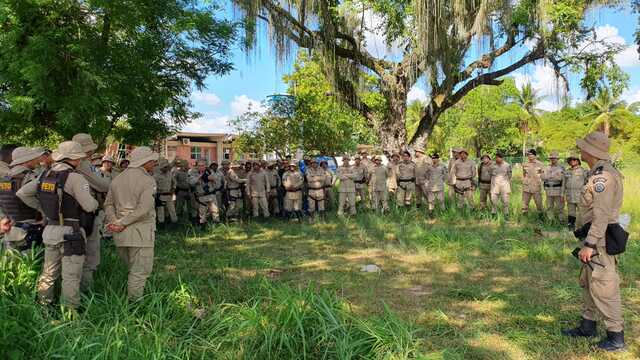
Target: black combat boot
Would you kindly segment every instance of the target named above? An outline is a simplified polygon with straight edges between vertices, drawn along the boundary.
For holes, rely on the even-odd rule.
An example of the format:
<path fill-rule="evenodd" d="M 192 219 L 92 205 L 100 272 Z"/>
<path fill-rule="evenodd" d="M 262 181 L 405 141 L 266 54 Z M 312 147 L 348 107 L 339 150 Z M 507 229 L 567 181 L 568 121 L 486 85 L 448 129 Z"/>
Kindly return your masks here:
<path fill-rule="evenodd" d="M 583 318 L 579 326 L 575 328 L 571 329 L 566 329 L 562 330 L 562 334 L 566 336 L 573 337 L 592 337 L 597 336 L 596 321 L 585 319 Z"/>
<path fill-rule="evenodd" d="M 575 229 L 576 217 L 574 216 L 568 216 L 568 225 L 569 229 Z"/>
<path fill-rule="evenodd" d="M 598 343 L 598 348 L 606 351 L 611 352 L 620 351 L 625 349 L 624 335 L 624 331 L 617 332 L 607 331 L 607 336 Z"/>

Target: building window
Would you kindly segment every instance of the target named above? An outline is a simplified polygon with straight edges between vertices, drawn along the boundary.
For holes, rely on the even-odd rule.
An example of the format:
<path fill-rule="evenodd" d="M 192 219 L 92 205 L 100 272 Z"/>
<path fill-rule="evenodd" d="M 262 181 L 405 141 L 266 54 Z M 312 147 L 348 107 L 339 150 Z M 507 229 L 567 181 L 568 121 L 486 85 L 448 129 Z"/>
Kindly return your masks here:
<path fill-rule="evenodd" d="M 191 159 L 195 160 L 199 160 L 201 157 L 201 148 L 196 146 L 192 146 L 194 147 L 191 147 Z"/>
<path fill-rule="evenodd" d="M 229 148 L 225 148 L 224 151 L 224 152 L 223 156 L 225 160 L 230 160 L 231 150 Z"/>

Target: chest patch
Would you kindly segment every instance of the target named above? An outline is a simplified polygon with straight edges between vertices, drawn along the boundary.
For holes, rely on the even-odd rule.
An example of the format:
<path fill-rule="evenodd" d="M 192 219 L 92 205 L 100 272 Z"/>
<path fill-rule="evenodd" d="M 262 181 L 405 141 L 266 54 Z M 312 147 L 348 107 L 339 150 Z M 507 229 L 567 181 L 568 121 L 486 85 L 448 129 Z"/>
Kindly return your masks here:
<path fill-rule="evenodd" d="M 594 191 L 598 193 L 600 193 L 604 192 L 606 187 L 605 186 L 604 182 L 596 182 L 594 186 Z"/>

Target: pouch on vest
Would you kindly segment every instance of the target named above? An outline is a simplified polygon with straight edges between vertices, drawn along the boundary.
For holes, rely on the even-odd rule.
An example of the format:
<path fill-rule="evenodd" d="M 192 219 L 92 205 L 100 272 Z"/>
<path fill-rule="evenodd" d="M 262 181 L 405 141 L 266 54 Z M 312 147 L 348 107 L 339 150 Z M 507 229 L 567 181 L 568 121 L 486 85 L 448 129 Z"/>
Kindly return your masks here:
<path fill-rule="evenodd" d="M 81 256 L 85 255 L 86 251 L 85 244 L 85 240 L 83 236 L 80 232 L 75 232 L 71 234 L 64 235 L 63 250 L 63 256 L 71 256 L 76 255 Z"/>
<path fill-rule="evenodd" d="M 612 255 L 617 255 L 625 252 L 629 234 L 617 223 L 607 225 L 605 236 L 605 245 L 607 254 Z M 585 224 L 580 228 L 574 231 L 574 236 L 583 241 L 587 236 L 591 226 L 591 222 Z"/>

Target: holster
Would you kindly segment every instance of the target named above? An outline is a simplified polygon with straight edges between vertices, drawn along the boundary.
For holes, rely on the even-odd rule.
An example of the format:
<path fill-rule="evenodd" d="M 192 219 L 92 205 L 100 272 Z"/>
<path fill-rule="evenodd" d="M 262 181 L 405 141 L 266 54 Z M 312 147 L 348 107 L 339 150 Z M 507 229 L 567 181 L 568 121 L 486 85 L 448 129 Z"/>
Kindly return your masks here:
<path fill-rule="evenodd" d="M 84 256 L 86 253 L 86 247 L 85 240 L 81 232 L 74 229 L 74 232 L 70 234 L 64 235 L 63 250 L 63 256 L 74 256 L 72 255 Z"/>
<path fill-rule="evenodd" d="M 626 245 L 628 241 L 629 233 L 624 230 L 617 222 L 613 224 L 608 224 L 605 235 L 606 251 L 608 255 L 617 255 L 626 251 Z M 591 222 L 584 224 L 581 228 L 574 230 L 574 236 L 582 241 L 587 237 L 591 226 Z"/>
<path fill-rule="evenodd" d="M 83 229 L 84 229 L 86 235 L 89 236 L 92 234 L 94 224 L 96 216 L 96 212 L 89 212 L 81 211 L 80 216 L 79 222 L 79 226 Z"/>
<path fill-rule="evenodd" d="M 24 224 L 24 223 L 16 226 L 22 228 L 26 232 L 25 243 L 19 250 L 22 251 L 29 249 L 33 247 L 41 246 L 43 242 L 42 234 L 44 228 L 42 225 L 32 224 Z"/>

